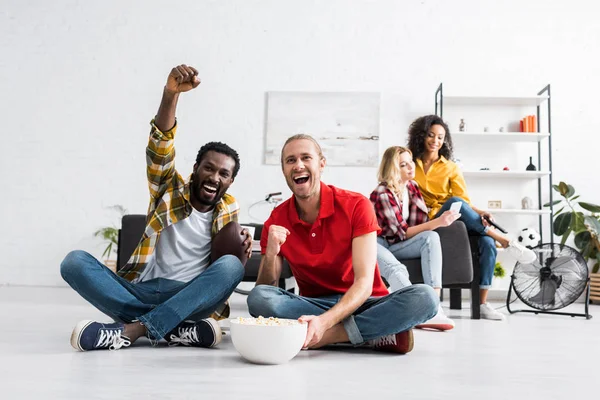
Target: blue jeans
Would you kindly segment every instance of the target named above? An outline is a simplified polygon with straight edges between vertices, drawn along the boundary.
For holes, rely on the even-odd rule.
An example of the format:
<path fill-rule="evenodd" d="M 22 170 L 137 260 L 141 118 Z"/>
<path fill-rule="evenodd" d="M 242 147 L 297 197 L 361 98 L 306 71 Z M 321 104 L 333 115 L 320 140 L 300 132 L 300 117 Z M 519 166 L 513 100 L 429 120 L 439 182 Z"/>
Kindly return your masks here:
<path fill-rule="evenodd" d="M 373 339 L 407 330 L 432 318 L 437 312 L 439 301 L 435 293 L 431 287 L 424 285 L 412 285 L 383 297 L 371 297 L 351 315 L 342 321 L 345 330 L 351 343 L 357 345 Z M 292 319 L 296 319 L 303 315 L 321 315 L 337 304 L 343 298 L 341 294 L 312 298 L 296 295 L 283 289 L 267 285 L 258 285 L 250 293 L 247 300 L 250 314 L 255 317 L 259 316 Z"/>
<path fill-rule="evenodd" d="M 395 291 L 411 284 L 408 278 L 408 273 L 405 266 L 397 260 L 404 259 L 420 258 L 422 272 L 424 283 L 435 288 L 441 288 L 442 284 L 442 252 L 440 239 L 438 233 L 433 231 L 424 231 L 408 239 L 391 245 L 383 237 L 378 237 L 377 261 L 380 269 L 381 274 L 386 280 L 390 286 L 390 291 Z"/>
<path fill-rule="evenodd" d="M 463 203 L 460 210 L 461 217 L 458 219 L 463 221 L 469 232 L 472 234 L 480 236 L 478 240 L 479 252 L 480 278 L 480 289 L 489 289 L 491 285 L 495 267 L 497 251 L 494 239 L 487 235 L 488 228 L 484 226 L 481 220 L 481 216 L 475 212 L 461 197 L 452 197 L 444 203 L 435 216 L 437 218 L 444 212 L 450 209 L 452 203 L 459 201 Z"/>
<path fill-rule="evenodd" d="M 160 278 L 138 283 L 132 283 L 118 276 L 87 252 L 77 250 L 70 252 L 61 264 L 61 275 L 69 285 L 96 308 L 116 321 L 128 323 L 138 320 L 143 323 L 152 339 L 158 340 L 164 337 L 186 319 L 198 320 L 209 316 L 228 299 L 243 277 L 244 269 L 239 259 L 231 255 L 226 255 L 220 258 L 201 274 L 187 283 Z"/>

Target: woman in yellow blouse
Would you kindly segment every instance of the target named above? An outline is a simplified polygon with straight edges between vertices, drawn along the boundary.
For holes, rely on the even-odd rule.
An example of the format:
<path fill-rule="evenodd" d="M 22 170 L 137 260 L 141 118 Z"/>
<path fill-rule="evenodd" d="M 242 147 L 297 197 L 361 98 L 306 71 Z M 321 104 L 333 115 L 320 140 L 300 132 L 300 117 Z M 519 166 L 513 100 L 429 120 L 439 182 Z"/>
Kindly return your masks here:
<path fill-rule="evenodd" d="M 534 261 L 536 257 L 534 252 L 498 232 L 485 221 L 484 217 L 493 218 L 488 212 L 479 209 L 472 205 L 468 196 L 465 182 L 461 172 L 457 165 L 451 160 L 453 148 L 451 137 L 447 126 L 441 118 L 435 115 L 427 115 L 417 119 L 410 125 L 408 135 L 408 148 L 412 151 L 416 166 L 415 180 L 418 184 L 429 211 L 430 219 L 436 218 L 449 209 L 452 203 L 459 201 L 463 203 L 460 212 L 460 220 L 464 222 L 470 233 L 480 235 L 479 246 L 481 318 L 497 320 L 503 320 L 504 316 L 490 306 L 487 302 L 488 289 L 491 285 L 496 259 L 496 241 L 520 262 L 527 263 Z"/>

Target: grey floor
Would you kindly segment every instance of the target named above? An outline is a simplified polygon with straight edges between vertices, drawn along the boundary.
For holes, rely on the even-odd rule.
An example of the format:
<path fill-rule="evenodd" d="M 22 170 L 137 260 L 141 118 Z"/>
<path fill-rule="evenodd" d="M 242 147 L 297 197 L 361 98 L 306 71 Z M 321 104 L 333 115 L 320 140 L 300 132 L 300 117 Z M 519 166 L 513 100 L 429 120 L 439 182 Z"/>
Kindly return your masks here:
<path fill-rule="evenodd" d="M 422 399 L 454 398 L 475 399 L 554 399 L 595 397 L 591 379 L 599 377 L 600 335 L 600 314 L 598 306 L 591 306 L 594 319 L 518 314 L 509 316 L 505 322 L 479 321 L 469 320 L 467 310 L 448 312 L 457 319 L 454 331 L 443 333 L 416 331 L 414 351 L 404 356 L 385 354 L 367 350 L 343 350 L 303 351 L 288 364 L 277 366 L 258 366 L 243 362 L 227 336 L 217 349 L 151 347 L 144 343 L 118 351 L 75 352 L 69 345 L 69 337 L 74 324 L 81 319 L 107 319 L 69 289 L 47 288 L 0 287 L 0 397 L 4 399 L 117 399 L 147 398 L 252 399 L 361 399 L 383 395 L 387 398 Z M 233 316 L 247 315 L 244 296 L 235 294 L 233 301 Z M 575 312 L 583 309 L 582 303 L 570 307 Z"/>

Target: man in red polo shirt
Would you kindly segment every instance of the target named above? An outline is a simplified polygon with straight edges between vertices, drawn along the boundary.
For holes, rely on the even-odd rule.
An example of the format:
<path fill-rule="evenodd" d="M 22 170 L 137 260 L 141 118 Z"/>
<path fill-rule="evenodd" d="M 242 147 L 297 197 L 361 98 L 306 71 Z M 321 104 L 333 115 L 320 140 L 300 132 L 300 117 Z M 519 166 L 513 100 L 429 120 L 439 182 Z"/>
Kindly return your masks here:
<path fill-rule="evenodd" d="M 262 257 L 256 286 L 249 295 L 247 300 L 251 316 L 260 316 L 298 319 L 309 324 L 304 348 L 317 348 L 336 343 L 369 344 L 375 349 L 405 354 L 413 349 L 412 327 L 432 318 L 437 312 L 438 300 L 432 288 L 426 285 L 413 285 L 389 294 L 381 278 L 376 261 L 376 237 L 380 229 L 371 203 L 365 196 L 324 184 L 320 180 L 326 161 L 316 140 L 307 135 L 296 135 L 289 138 L 283 146 L 281 157 L 284 176 L 293 196 L 273 210 L 262 231 L 261 244 Z M 300 295 L 296 295 L 275 286 L 279 280 L 283 256 L 288 262 L 300 288 Z"/>

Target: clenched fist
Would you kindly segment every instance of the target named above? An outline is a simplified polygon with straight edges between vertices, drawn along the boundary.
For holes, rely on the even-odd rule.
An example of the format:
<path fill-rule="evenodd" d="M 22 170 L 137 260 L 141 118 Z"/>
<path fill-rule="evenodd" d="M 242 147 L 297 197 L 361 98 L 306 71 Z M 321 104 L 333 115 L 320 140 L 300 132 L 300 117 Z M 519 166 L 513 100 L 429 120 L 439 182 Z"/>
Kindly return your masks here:
<path fill-rule="evenodd" d="M 173 68 L 169 74 L 165 90 L 172 93 L 179 93 L 186 92 L 197 87 L 200 83 L 198 76 L 198 71 L 193 67 L 183 64 Z"/>
<path fill-rule="evenodd" d="M 275 225 L 271 225 L 269 228 L 267 246 L 265 253 L 266 257 L 274 257 L 278 255 L 280 251 L 281 247 L 286 241 L 287 237 L 290 233 L 289 230 L 284 227 L 279 226 Z"/>

